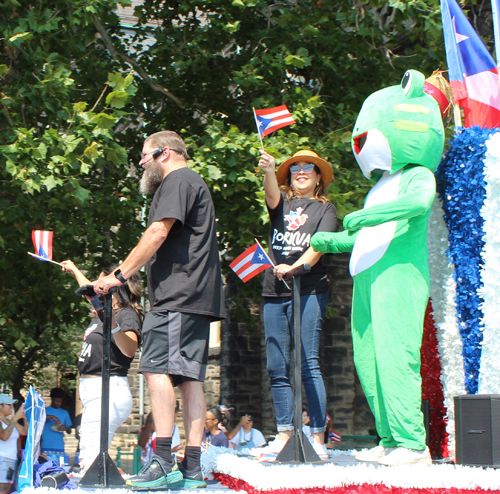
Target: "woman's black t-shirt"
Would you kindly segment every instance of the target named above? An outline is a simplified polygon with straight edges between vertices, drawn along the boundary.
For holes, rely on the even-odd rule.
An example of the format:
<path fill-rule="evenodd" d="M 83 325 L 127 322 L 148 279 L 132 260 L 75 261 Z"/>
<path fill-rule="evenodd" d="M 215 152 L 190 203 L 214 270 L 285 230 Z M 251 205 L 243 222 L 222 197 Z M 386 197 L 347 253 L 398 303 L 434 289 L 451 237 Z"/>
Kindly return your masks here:
<path fill-rule="evenodd" d="M 95 375 L 100 376 L 102 371 L 103 328 L 103 324 L 99 318 L 95 317 L 85 331 L 82 349 L 78 361 L 78 369 L 80 374 Z M 114 339 L 114 335 L 111 335 L 111 353 L 110 357 L 111 375 L 116 376 L 126 376 L 133 358 L 129 358 L 122 353 L 115 343 Z M 141 318 L 135 310 L 131 309 L 123 309 L 116 313 L 116 320 L 123 331 L 133 331 L 138 337 L 140 345 L 141 339 Z"/>
<path fill-rule="evenodd" d="M 269 256 L 275 265 L 284 264 L 291 265 L 295 263 L 309 247 L 312 235 L 318 231 L 327 232 L 332 232 L 336 231 L 337 215 L 335 206 L 330 203 L 323 203 L 315 199 L 293 198 L 288 201 L 282 191 L 280 202 L 274 210 L 269 210 L 271 222 L 271 230 L 269 240 Z M 321 258 L 311 269 L 310 273 L 301 277 L 301 294 L 305 295 L 324 292 L 328 290 L 329 284 L 327 273 Z M 279 280 L 273 273 L 273 268 L 268 268 L 265 273 L 263 296 L 268 297 L 275 297 L 290 296 L 290 291 L 283 282 Z"/>

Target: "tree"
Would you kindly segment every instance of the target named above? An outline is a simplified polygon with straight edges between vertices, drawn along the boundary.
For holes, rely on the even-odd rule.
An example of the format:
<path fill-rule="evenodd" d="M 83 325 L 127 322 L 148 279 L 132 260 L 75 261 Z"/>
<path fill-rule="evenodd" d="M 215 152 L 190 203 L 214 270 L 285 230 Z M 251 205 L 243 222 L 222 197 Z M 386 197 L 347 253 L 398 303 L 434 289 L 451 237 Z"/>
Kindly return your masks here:
<path fill-rule="evenodd" d="M 135 9 L 139 22 L 131 44 L 135 48 L 153 34 L 156 43 L 136 55 L 137 62 L 162 85 L 175 94 L 177 101 L 152 91 L 144 84 L 139 83 L 136 104 L 142 104 L 141 115 L 149 129 L 180 128 L 192 149 L 197 170 L 203 175 L 212 191 L 218 216 L 221 245 L 229 259 L 238 254 L 258 236 L 265 235 L 267 218 L 261 184 L 262 178 L 256 169 L 259 143 L 251 108 L 267 108 L 286 103 L 297 121 L 297 125 L 277 132 L 275 136 L 265 139 L 266 148 L 280 160 L 301 148 L 313 148 L 332 162 L 336 178 L 329 195 L 338 208 L 340 218 L 361 205 L 370 185 L 361 175 L 350 148 L 351 131 L 358 111 L 365 98 L 374 91 L 400 81 L 407 68 L 417 68 L 429 75 L 434 69 L 445 66 L 438 0 L 401 2 L 361 2 L 324 0 L 318 1 L 302 0 L 277 2 L 261 0 L 223 0 L 216 2 L 201 2 L 197 0 L 157 2 L 150 0 Z M 260 290 L 260 280 L 251 283 L 253 290 Z M 145 29 L 148 23 L 159 26 L 152 31 Z"/>
<path fill-rule="evenodd" d="M 351 130 L 361 103 L 372 91 L 399 82 L 407 67 L 417 68 L 429 75 L 435 68 L 445 66 L 438 0 L 385 1 L 319 0 L 203 0 L 147 0 L 135 10 L 139 22 L 132 31 L 123 31 L 112 0 L 51 0 L 27 1 L 7 0 L 0 6 L 0 20 L 3 36 L 0 52 L 1 101 L 0 214 L 0 356 L 6 364 L 0 367 L 0 380 L 11 383 L 16 393 L 24 384 L 27 371 L 41 369 L 48 361 L 72 359 L 71 336 L 86 317 L 84 305 L 74 297 L 68 277 L 52 265 L 43 264 L 28 257 L 31 229 L 54 229 L 56 258 L 71 258 L 83 267 L 94 268 L 93 277 L 107 261 L 119 259 L 134 245 L 141 231 L 140 214 L 144 201 L 138 194 L 134 165 L 145 135 L 163 129 L 177 130 L 185 138 L 194 159 L 192 167 L 204 177 L 213 194 L 225 272 L 228 261 L 268 230 L 260 173 L 256 169 L 259 145 L 251 109 L 287 104 L 298 123 L 265 139 L 265 147 L 280 160 L 301 148 L 312 148 L 332 162 L 336 179 L 329 192 L 341 216 L 360 206 L 370 185 L 361 175 L 350 151 Z M 260 282 L 255 280 L 244 287 L 245 293 L 255 295 L 260 291 Z"/>
<path fill-rule="evenodd" d="M 57 1 L 21 5 L 14 0 L 0 5 L 0 20 L 3 36 L 0 65 L 3 119 L 0 128 L 2 162 L 0 168 L 0 270 L 2 274 L 0 286 L 0 380 L 11 385 L 15 395 L 30 382 L 25 379 L 28 371 L 32 371 L 31 379 L 39 378 L 45 366 L 54 362 L 66 365 L 75 361 L 75 350 L 72 344 L 76 327 L 80 330 L 89 312 L 76 296 L 68 275 L 55 266 L 32 259 L 26 252 L 31 249 L 31 230 L 50 229 L 54 231 L 54 255 L 59 260 L 70 258 L 77 263 L 95 267 L 92 276 L 96 276 L 105 263 L 120 258 L 136 241 L 142 226 L 134 214 L 143 206 L 135 187 L 135 178 L 130 174 L 126 149 L 115 140 L 114 129 L 127 114 L 123 109 L 136 90 L 132 75 L 113 71 L 113 61 L 101 52 L 98 70 L 93 52 L 98 51 L 93 20 L 94 8 L 84 3 Z M 100 9 L 111 8 L 116 4 L 108 2 Z"/>

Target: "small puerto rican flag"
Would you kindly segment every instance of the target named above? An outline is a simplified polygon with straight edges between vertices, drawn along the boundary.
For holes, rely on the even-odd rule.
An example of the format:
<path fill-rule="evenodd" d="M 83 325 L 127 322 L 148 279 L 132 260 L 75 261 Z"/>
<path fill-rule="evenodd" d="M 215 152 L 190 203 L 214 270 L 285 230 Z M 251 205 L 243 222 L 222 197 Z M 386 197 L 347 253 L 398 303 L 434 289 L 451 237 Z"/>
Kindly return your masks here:
<path fill-rule="evenodd" d="M 291 125 L 296 123 L 285 104 L 274 108 L 261 110 L 254 110 L 257 128 L 260 136 L 261 137 L 265 136 L 283 127 Z"/>
<path fill-rule="evenodd" d="M 341 435 L 332 430 L 329 430 L 328 432 L 328 436 L 331 442 L 335 442 L 340 443 L 341 441 Z"/>
<path fill-rule="evenodd" d="M 53 231 L 32 230 L 32 236 L 33 244 L 35 249 L 35 253 L 38 259 L 47 261 L 52 260 L 52 251 Z"/>
<path fill-rule="evenodd" d="M 235 272 L 242 281 L 246 282 L 261 272 L 274 265 L 260 244 L 258 242 L 247 249 L 230 264 L 231 269 Z"/>

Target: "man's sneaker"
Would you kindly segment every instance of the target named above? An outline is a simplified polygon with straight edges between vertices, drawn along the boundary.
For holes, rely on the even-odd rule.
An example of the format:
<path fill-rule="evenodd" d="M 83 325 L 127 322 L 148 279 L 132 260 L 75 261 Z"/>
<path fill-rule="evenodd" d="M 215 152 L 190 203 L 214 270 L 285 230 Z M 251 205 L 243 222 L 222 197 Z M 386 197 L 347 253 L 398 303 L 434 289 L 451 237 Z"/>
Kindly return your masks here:
<path fill-rule="evenodd" d="M 183 476 L 183 478 L 189 480 L 204 481 L 204 477 L 201 468 L 201 466 L 197 466 L 196 468 L 189 470 L 187 470 L 182 463 L 178 464 L 179 469 Z"/>
<path fill-rule="evenodd" d="M 192 480 L 187 479 L 183 479 L 179 482 L 177 482 L 168 487 L 172 489 L 173 490 L 189 489 L 206 488 L 208 484 L 204 481 Z"/>
<path fill-rule="evenodd" d="M 141 471 L 135 476 L 128 479 L 126 483 L 129 486 L 138 488 L 149 489 L 161 487 L 169 487 L 173 484 L 182 480 L 183 480 L 183 476 L 179 469 L 175 460 L 172 464 L 168 463 L 160 457 L 156 455 L 154 455 Z"/>
<path fill-rule="evenodd" d="M 266 446 L 261 448 L 254 448 L 250 450 L 250 454 L 255 457 L 259 457 L 265 454 L 279 454 L 287 443 L 277 437 Z"/>
<path fill-rule="evenodd" d="M 417 464 L 422 465 L 432 465 L 432 459 L 428 448 L 421 450 L 408 449 L 399 447 L 397 448 L 389 454 L 381 458 L 378 463 L 382 465 L 392 466 Z"/>
<path fill-rule="evenodd" d="M 358 453 L 354 458 L 359 461 L 370 462 L 377 462 L 384 457 L 396 449 L 397 448 L 391 447 L 387 448 L 383 446 L 377 446 L 368 450 L 364 450 Z"/>
<path fill-rule="evenodd" d="M 311 441 L 314 450 L 320 459 L 324 461 L 329 459 L 329 456 L 325 445 L 319 444 L 319 443 L 315 441 Z"/>

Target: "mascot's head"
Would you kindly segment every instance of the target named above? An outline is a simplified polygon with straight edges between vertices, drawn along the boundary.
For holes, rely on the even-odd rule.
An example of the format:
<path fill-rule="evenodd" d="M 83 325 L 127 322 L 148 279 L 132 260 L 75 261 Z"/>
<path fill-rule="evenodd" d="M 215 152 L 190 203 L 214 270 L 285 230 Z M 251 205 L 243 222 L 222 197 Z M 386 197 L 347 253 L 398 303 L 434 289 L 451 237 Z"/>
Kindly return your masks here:
<path fill-rule="evenodd" d="M 356 159 L 365 177 L 378 179 L 383 172 L 395 173 L 408 164 L 415 164 L 423 166 L 435 172 L 442 156 L 444 145 L 444 134 L 443 119 L 450 107 L 451 94 L 444 79 L 439 73 L 435 74 L 427 81 L 422 73 L 414 70 L 407 70 L 400 85 L 387 88 L 376 92 L 367 98 L 362 107 L 355 124 L 352 141 L 352 148 Z"/>

